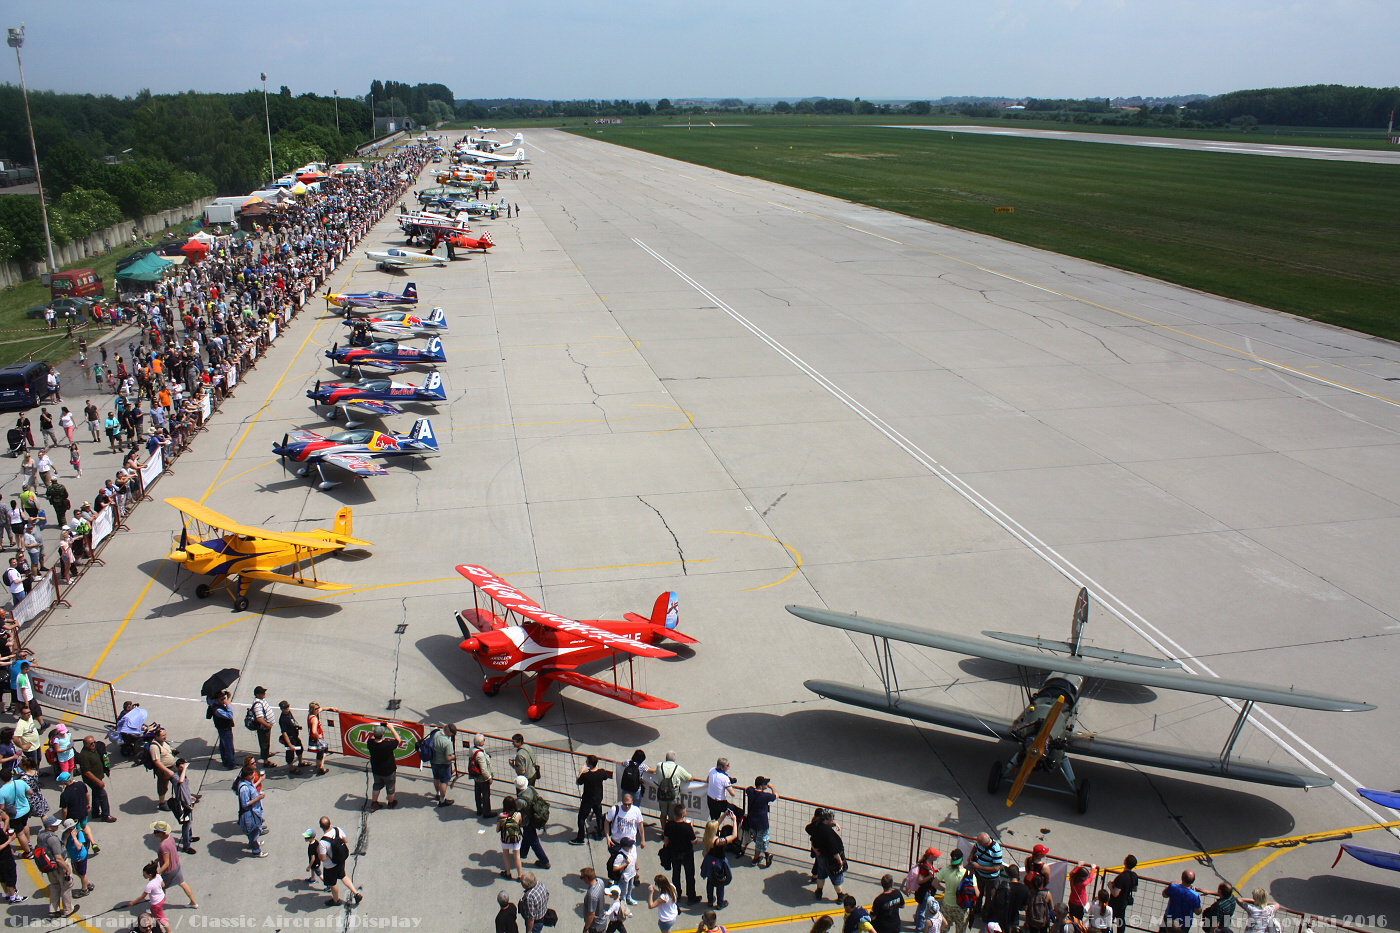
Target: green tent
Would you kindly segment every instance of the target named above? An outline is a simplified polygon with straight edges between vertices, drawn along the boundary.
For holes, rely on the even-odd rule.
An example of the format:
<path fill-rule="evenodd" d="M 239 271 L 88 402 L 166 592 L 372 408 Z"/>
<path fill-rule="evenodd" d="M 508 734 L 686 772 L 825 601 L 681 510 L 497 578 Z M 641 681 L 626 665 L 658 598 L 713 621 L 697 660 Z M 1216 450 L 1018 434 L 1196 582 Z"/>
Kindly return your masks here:
<path fill-rule="evenodd" d="M 152 253 L 131 264 L 116 274 L 116 279 L 120 281 L 149 282 L 157 282 L 172 263 L 156 254 Z"/>
<path fill-rule="evenodd" d="M 187 234 L 193 234 L 202 229 L 202 223 L 198 220 L 191 220 L 184 228 L 184 232 Z"/>

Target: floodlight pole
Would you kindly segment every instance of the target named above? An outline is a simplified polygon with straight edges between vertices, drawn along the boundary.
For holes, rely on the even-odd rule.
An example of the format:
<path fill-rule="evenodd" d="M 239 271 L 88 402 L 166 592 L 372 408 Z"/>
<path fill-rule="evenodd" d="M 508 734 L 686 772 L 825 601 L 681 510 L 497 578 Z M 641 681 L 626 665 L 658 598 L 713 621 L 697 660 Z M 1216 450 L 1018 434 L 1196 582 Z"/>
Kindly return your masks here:
<path fill-rule="evenodd" d="M 8 29 L 8 44 L 15 49 L 21 84 L 32 154 L 34 161 L 34 168 L 43 225 L 47 248 L 48 264 L 50 274 L 58 271 L 55 261 L 40 172 L 40 168 L 27 95 L 27 87 L 24 75 L 20 50 L 24 40 L 24 24 L 17 29 L 12 28 Z"/>
<path fill-rule="evenodd" d="M 273 153 L 271 136 L 270 131 L 270 117 L 267 98 L 266 74 L 261 72 L 261 79 L 263 84 L 263 88 L 265 109 L 265 120 L 267 133 L 269 156 L 270 180 L 275 182 L 276 178 L 275 165 L 273 158 Z"/>
<path fill-rule="evenodd" d="M 336 119 L 337 135 L 341 134 L 340 133 L 338 111 L 338 89 L 332 91 L 335 98 L 335 111 Z"/>

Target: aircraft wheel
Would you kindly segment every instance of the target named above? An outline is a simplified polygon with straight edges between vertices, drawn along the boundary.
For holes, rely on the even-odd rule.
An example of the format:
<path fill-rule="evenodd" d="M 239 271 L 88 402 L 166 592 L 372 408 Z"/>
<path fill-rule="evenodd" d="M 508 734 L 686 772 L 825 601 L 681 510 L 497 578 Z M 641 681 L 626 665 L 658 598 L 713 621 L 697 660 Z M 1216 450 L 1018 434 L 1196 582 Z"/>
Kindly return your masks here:
<path fill-rule="evenodd" d="M 988 793 L 994 795 L 997 793 L 1005 772 L 1005 767 L 1003 762 L 998 760 L 993 763 L 989 774 L 987 786 Z"/>
<path fill-rule="evenodd" d="M 1090 783 L 1088 779 L 1083 779 L 1079 783 L 1076 793 L 1076 809 L 1079 814 L 1083 814 L 1087 812 L 1088 806 L 1088 796 L 1090 788 Z"/>
<path fill-rule="evenodd" d="M 196 597 L 200 599 L 206 599 L 210 594 L 210 587 L 206 584 L 198 584 L 195 590 Z"/>
<path fill-rule="evenodd" d="M 500 690 L 500 685 L 490 680 L 488 680 L 483 683 L 483 692 L 488 696 L 493 697 L 499 694 Z"/>
<path fill-rule="evenodd" d="M 234 607 L 236 611 L 243 611 L 248 609 L 249 605 L 249 601 L 247 597 L 239 597 L 235 602 Z"/>
<path fill-rule="evenodd" d="M 542 709 L 535 704 L 530 704 L 527 708 L 527 716 L 530 721 L 537 721 L 542 718 L 546 710 Z"/>

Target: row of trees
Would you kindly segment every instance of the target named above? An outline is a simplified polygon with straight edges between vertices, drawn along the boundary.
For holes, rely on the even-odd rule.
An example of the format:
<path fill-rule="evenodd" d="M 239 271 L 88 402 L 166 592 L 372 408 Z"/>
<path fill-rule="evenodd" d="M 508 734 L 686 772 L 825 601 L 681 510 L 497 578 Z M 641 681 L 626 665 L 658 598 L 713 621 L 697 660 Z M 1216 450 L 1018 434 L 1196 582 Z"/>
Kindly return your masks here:
<path fill-rule="evenodd" d="M 1313 85 L 1293 87 L 1237 91 L 1189 104 L 1188 108 L 1201 119 L 1234 123 L 1238 118 L 1251 117 L 1260 123 L 1287 126 L 1344 127 L 1385 127 L 1393 111 L 1400 107 L 1400 88 L 1351 87 L 1339 85 Z"/>
<path fill-rule="evenodd" d="M 450 121 L 456 116 L 454 98 L 451 90 L 445 85 L 434 83 L 411 86 L 405 83 L 375 79 L 370 86 L 367 102 L 372 101 L 376 117 L 410 116 L 417 125 L 430 125 L 439 121 Z"/>
<path fill-rule="evenodd" d="M 266 98 L 259 89 L 236 94 L 152 95 L 147 89 L 130 98 L 32 91 L 30 101 L 53 238 L 59 243 L 85 236 L 122 219 L 154 213 L 217 193 L 243 193 L 266 183 L 272 170 L 281 173 L 307 163 L 341 161 L 371 135 L 369 110 L 362 101 L 305 94 L 295 97 L 286 86 Z M 37 198 L 9 195 L 0 200 L 0 259 L 38 260 L 45 252 Z M 0 84 L 0 160 L 28 163 L 30 152 L 20 88 Z M 272 167 L 268 161 L 268 125 L 272 131 Z"/>

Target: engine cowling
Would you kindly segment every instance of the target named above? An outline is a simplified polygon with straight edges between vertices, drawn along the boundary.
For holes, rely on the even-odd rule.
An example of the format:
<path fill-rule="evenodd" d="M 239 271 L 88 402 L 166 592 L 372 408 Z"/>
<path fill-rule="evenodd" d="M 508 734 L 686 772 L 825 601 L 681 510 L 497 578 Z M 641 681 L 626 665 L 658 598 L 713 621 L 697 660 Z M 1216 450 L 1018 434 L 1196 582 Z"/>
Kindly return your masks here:
<path fill-rule="evenodd" d="M 465 639 L 460 644 L 460 649 L 468 653 L 475 654 L 485 657 L 497 652 L 509 652 L 514 650 L 515 646 L 509 637 L 499 631 L 487 631 Z"/>

